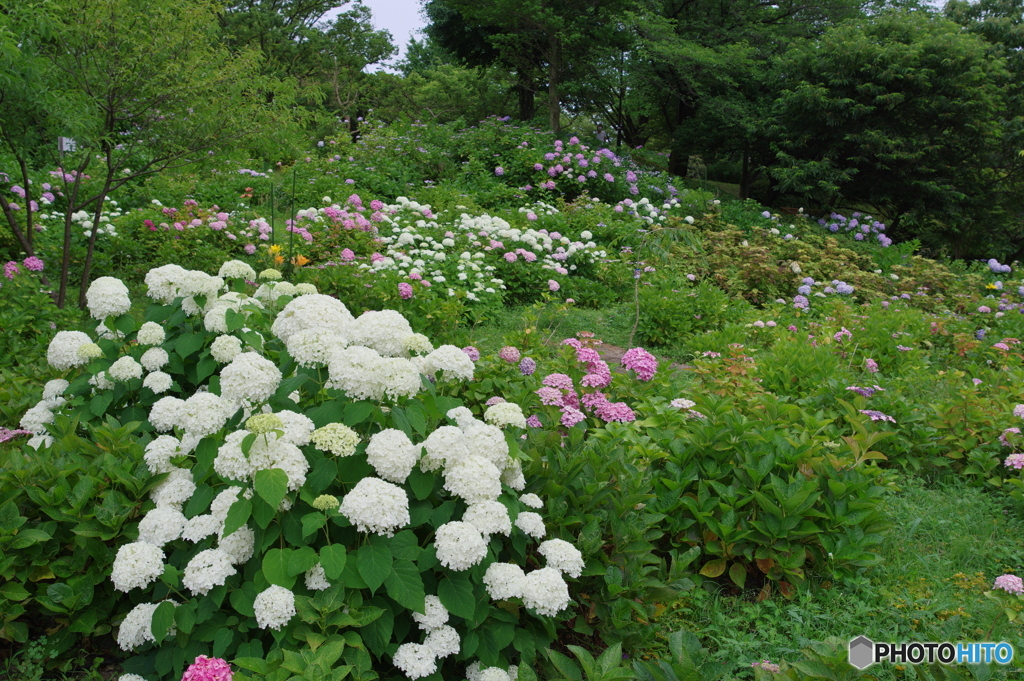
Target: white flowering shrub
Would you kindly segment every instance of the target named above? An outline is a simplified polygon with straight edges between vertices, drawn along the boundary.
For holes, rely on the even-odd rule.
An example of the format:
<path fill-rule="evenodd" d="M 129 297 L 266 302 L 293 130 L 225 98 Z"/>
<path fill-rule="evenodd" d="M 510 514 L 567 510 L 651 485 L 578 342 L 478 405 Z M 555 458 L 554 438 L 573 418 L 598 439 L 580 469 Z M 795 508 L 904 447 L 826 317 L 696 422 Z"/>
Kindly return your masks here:
<path fill-rule="evenodd" d="M 198 654 L 229 659 L 239 670 L 234 679 L 461 678 L 467 667 L 529 677 L 534 655 L 552 640 L 555 618 L 571 604 L 567 578 L 580 577 L 584 559 L 571 543 L 551 538 L 532 494 L 520 500 L 525 484 L 518 441 L 526 420 L 514 403 L 480 416 L 443 394 L 442 385 L 473 380 L 474 362 L 452 345 L 435 348 L 396 311 L 368 312 L 355 318 L 340 300 L 266 277 L 257 291 L 240 264 L 228 264 L 217 277 L 167 264 L 146 276 L 151 304 L 141 325 L 130 313 L 119 281 L 99 281 L 89 292 L 90 311 L 102 322 L 99 334 L 58 332 L 48 348 L 51 365 L 67 372 L 25 416 L 22 427 L 35 433 L 33 447 L 50 447 L 54 419 L 131 422 L 145 450 L 143 474 L 151 476 L 149 498 L 140 522 L 118 541 L 110 581 L 133 607 L 117 626 L 119 646 L 136 654 L 125 663 L 125 670 L 148 679 L 176 679 Z"/>

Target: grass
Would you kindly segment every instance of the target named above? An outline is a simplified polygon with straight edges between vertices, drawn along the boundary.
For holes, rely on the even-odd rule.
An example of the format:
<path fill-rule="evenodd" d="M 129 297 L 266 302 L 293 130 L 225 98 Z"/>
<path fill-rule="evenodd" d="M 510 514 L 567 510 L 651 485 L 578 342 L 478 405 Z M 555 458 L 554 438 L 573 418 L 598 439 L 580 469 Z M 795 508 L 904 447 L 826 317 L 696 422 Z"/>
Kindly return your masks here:
<path fill-rule="evenodd" d="M 736 595 L 697 589 L 667 609 L 656 622 L 655 644 L 641 654 L 645 659 L 668 656 L 664 644 L 670 632 L 685 629 L 695 633 L 713 657 L 733 663 L 732 678 L 752 678 L 750 663 L 761 659 L 799 661 L 801 649 L 832 636 L 846 641 L 863 634 L 876 641 L 948 640 L 975 641 L 1009 641 L 1017 651 L 1024 650 L 1024 625 L 1008 622 L 996 604 L 983 596 L 998 575 L 1024 571 L 1024 515 L 1015 504 L 984 490 L 960 485 L 930 485 L 919 479 L 909 479 L 901 489 L 890 493 L 885 504 L 893 525 L 879 549 L 882 565 L 855 578 L 834 583 L 825 577 L 809 581 L 790 602 L 778 596 L 761 602 L 752 601 L 754 593 Z M 894 667 L 871 668 L 880 680 L 901 678 Z M 1012 678 L 1013 669 L 1002 669 L 992 678 Z"/>

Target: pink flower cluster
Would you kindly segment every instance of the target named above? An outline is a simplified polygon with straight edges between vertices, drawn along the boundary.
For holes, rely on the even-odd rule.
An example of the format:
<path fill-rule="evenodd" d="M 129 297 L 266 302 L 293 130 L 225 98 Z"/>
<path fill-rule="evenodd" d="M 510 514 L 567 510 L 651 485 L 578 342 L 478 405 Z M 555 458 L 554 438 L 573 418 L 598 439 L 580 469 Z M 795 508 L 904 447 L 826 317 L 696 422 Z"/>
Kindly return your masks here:
<path fill-rule="evenodd" d="M 472 346 L 468 346 L 461 349 L 468 356 L 471 361 L 475 362 L 480 359 L 480 354 L 478 349 Z"/>
<path fill-rule="evenodd" d="M 189 666 L 182 677 L 182 681 L 231 681 L 233 675 L 229 664 L 226 660 L 219 658 L 209 658 L 204 655 L 200 655 L 195 660 L 193 664 Z"/>
<path fill-rule="evenodd" d="M 398 291 L 401 298 L 405 300 L 412 298 L 414 293 L 412 285 L 406 282 L 402 282 L 398 284 Z"/>
<path fill-rule="evenodd" d="M 504 346 L 499 352 L 499 358 L 511 364 L 518 363 L 521 357 L 520 352 L 515 346 Z"/>
<path fill-rule="evenodd" d="M 992 589 L 999 589 L 1012 594 L 1024 594 L 1024 582 L 1021 578 L 1011 574 L 1005 574 L 996 578 Z"/>
<path fill-rule="evenodd" d="M 1020 418 L 1024 418 L 1024 404 L 1019 404 L 1015 406 L 1012 412 L 1014 416 Z"/>
<path fill-rule="evenodd" d="M 32 431 L 17 429 L 12 430 L 5 427 L 0 427 L 0 443 L 7 442 L 19 436 L 30 436 L 34 434 Z"/>
<path fill-rule="evenodd" d="M 1008 435 L 1018 435 L 1022 432 L 1020 428 L 1013 427 L 1005 429 L 998 439 L 1003 446 L 1012 446 L 1008 439 Z"/>
<path fill-rule="evenodd" d="M 865 369 L 870 373 L 876 373 L 879 371 L 879 367 L 876 361 L 870 358 L 865 359 Z"/>
<path fill-rule="evenodd" d="M 1019 470 L 1024 469 L 1024 453 L 1015 453 L 1008 456 L 1004 463 L 1005 467 L 1012 468 Z"/>
<path fill-rule="evenodd" d="M 756 668 L 760 668 L 765 671 L 773 673 L 778 673 L 780 670 L 780 665 L 772 663 L 767 659 L 760 662 L 753 662 L 750 667 Z"/>
<path fill-rule="evenodd" d="M 3 272 L 4 276 L 10 280 L 13 280 L 16 275 L 20 272 L 20 268 L 19 268 L 17 263 L 13 261 L 8 261 L 4 266 L 4 270 Z"/>
<path fill-rule="evenodd" d="M 645 382 L 651 380 L 657 371 L 658 363 L 656 358 L 648 352 L 642 348 L 637 347 L 629 350 L 623 355 L 621 362 L 622 366 L 635 372 L 637 378 Z"/>

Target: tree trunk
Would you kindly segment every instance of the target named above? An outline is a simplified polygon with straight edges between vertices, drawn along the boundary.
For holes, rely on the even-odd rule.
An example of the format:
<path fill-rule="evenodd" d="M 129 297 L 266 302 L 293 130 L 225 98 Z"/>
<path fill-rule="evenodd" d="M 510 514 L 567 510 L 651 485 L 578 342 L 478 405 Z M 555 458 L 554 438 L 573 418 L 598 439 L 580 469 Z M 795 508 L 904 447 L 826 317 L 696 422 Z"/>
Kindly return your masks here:
<path fill-rule="evenodd" d="M 535 94 L 529 83 L 524 79 L 520 78 L 514 88 L 516 90 L 518 99 L 518 117 L 520 121 L 524 122 L 531 121 L 536 111 Z"/>
<path fill-rule="evenodd" d="M 552 131 L 557 135 L 560 131 L 560 122 L 561 114 L 560 103 L 559 82 L 561 69 L 560 64 L 561 57 L 559 37 L 552 34 L 549 38 L 548 53 L 548 96 L 549 124 Z"/>
<path fill-rule="evenodd" d="M 67 207 L 65 211 L 64 224 L 63 245 L 60 280 L 56 304 L 61 310 L 65 306 L 70 263 L 71 227 L 73 213 L 78 208 L 76 204 L 82 180 L 82 176 L 91 159 L 91 155 L 86 153 L 82 162 L 77 168 L 73 186 L 69 193 L 66 180 L 65 183 L 65 193 L 69 194 Z M 61 173 L 66 174 L 62 166 Z"/>

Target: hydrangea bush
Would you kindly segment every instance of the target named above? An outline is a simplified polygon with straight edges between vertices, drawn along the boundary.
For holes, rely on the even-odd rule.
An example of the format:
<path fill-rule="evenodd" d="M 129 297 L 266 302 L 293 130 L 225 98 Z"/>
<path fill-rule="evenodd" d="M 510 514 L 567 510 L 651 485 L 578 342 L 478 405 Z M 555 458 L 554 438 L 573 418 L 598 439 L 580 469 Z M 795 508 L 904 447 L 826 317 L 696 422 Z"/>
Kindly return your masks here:
<path fill-rule="evenodd" d="M 535 495 L 519 496 L 525 485 L 518 442 L 527 422 L 517 404 L 501 402 L 476 415 L 438 387 L 473 380 L 474 361 L 454 345 L 435 348 L 396 311 L 367 312 L 356 318 L 336 299 L 233 260 L 215 276 L 166 264 L 145 277 L 152 303 L 142 324 L 131 315 L 128 291 L 116 278 L 97 279 L 86 296 L 98 333 L 59 331 L 48 346 L 48 362 L 67 376 L 47 384 L 43 400 L 25 414 L 20 427 L 35 433 L 30 445 L 43 450 L 53 444 L 49 424 L 69 417 L 87 423 L 111 418 L 133 423 L 145 448 L 143 475 L 153 475 L 144 517 L 119 543 L 110 581 L 134 605 L 118 625 L 117 644 L 136 655 L 125 662 L 126 671 L 150 680 L 176 678 L 201 654 L 234 661 L 235 679 L 434 678 L 490 673 L 490 678 L 530 677 L 529 665 L 555 634 L 554 620 L 571 603 L 566 577 L 579 577 L 584 559 L 571 543 L 549 535 Z"/>

